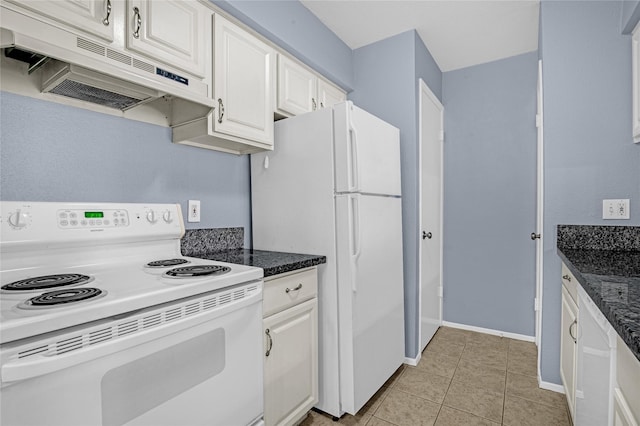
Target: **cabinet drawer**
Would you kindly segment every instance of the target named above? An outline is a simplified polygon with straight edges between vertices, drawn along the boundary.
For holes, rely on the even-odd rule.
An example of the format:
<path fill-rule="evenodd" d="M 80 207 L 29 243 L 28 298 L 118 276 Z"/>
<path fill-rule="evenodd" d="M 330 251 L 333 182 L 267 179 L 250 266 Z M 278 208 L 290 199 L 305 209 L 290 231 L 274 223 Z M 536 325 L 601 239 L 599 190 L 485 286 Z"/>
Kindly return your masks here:
<path fill-rule="evenodd" d="M 577 305 L 577 288 L 578 282 L 577 280 L 564 263 L 562 263 L 562 281 L 563 285 L 567 290 L 573 300 Z"/>
<path fill-rule="evenodd" d="M 297 272 L 285 275 L 279 275 L 272 279 L 266 279 L 264 283 L 263 304 L 263 316 L 265 317 L 300 303 L 316 296 L 317 292 L 317 268 L 312 268 L 301 272 Z"/>

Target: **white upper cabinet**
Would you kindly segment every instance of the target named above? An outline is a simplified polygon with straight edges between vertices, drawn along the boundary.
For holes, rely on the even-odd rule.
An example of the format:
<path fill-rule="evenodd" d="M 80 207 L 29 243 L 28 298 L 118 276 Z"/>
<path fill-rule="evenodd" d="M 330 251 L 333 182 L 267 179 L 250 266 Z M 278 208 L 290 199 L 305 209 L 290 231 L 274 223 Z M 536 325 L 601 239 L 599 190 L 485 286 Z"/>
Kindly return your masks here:
<path fill-rule="evenodd" d="M 279 110 L 292 115 L 299 115 L 317 109 L 317 76 L 296 62 L 280 54 L 278 57 L 278 84 L 277 107 Z"/>
<path fill-rule="evenodd" d="M 210 10 L 196 1 L 166 0 L 159 1 L 147 0 L 127 0 L 127 29 L 126 33 L 127 47 L 131 50 L 201 77 L 205 76 L 205 61 L 208 56 L 205 51 L 206 26 L 208 25 L 211 14 Z"/>
<path fill-rule="evenodd" d="M 214 131 L 225 134 L 273 146 L 273 139 L 272 64 L 274 50 L 256 37 L 217 14 L 214 18 L 214 73 L 213 96 L 218 105 L 213 116 Z"/>
<path fill-rule="evenodd" d="M 338 103 L 345 101 L 346 97 L 345 93 L 338 89 L 334 86 L 329 84 L 323 80 L 318 80 L 318 90 L 319 108 L 325 108 L 330 107 Z"/>
<path fill-rule="evenodd" d="M 640 22 L 634 30 L 632 34 L 632 88 L 633 108 L 632 115 L 633 121 L 632 125 L 633 133 L 633 139 L 636 143 L 640 142 Z"/>
<path fill-rule="evenodd" d="M 110 42 L 114 40 L 113 8 L 118 6 L 115 0 L 59 0 L 53 1 L 31 0 L 7 0 L 9 1 L 36 12 L 42 15 L 64 24 L 71 26 Z"/>
<path fill-rule="evenodd" d="M 341 90 L 321 79 L 315 74 L 296 61 L 293 60 L 284 55 L 278 54 L 278 63 L 277 112 L 283 115 L 288 116 L 297 115 L 323 108 L 332 106 L 337 103 L 346 100 L 346 95 Z"/>

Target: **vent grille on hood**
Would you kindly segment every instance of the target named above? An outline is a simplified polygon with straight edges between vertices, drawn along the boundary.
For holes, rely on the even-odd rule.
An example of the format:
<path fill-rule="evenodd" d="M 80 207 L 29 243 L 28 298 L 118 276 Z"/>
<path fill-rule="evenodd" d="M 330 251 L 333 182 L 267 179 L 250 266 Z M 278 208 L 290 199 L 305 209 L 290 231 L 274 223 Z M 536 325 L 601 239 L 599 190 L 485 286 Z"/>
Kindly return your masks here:
<path fill-rule="evenodd" d="M 51 60 L 42 67 L 43 73 L 43 91 L 108 107 L 118 109 L 123 111 L 148 100 L 156 99 L 164 94 L 158 91 L 120 80 L 115 77 L 74 65 L 55 60 Z"/>
<path fill-rule="evenodd" d="M 55 94 L 93 103 L 116 109 L 124 110 L 139 103 L 140 99 L 130 97 L 117 93 L 91 86 L 71 80 L 65 80 L 49 91 Z"/>

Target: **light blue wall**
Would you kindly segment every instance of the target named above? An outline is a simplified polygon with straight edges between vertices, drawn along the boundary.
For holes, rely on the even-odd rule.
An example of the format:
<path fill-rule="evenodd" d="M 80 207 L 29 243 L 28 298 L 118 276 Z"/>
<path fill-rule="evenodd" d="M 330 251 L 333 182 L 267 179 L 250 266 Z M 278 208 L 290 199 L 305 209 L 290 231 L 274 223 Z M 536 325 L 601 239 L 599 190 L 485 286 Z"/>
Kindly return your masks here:
<path fill-rule="evenodd" d="M 137 202 L 180 203 L 185 215 L 187 199 L 199 199 L 201 203 L 201 222 L 197 224 L 184 224 L 189 228 L 240 226 L 245 228 L 245 244 L 250 244 L 250 198 L 249 157 L 227 154 L 171 143 L 171 129 L 8 93 L 0 92 L 0 199 L 22 201 Z"/>
<path fill-rule="evenodd" d="M 640 144 L 632 144 L 631 123 L 631 36 L 620 34 L 620 3 L 605 1 L 555 2 L 543 1 L 541 5 L 541 28 L 543 46 L 545 175 L 544 280 L 541 362 L 542 380 L 560 384 L 559 366 L 561 298 L 560 261 L 556 252 L 556 225 L 561 224 L 575 224 L 640 225 Z M 610 198 L 630 198 L 631 220 L 601 220 L 602 200 Z"/>
<path fill-rule="evenodd" d="M 439 95 L 442 91 L 441 84 L 442 74 L 423 44 L 416 44 L 420 40 L 414 30 L 354 50 L 354 89 L 348 97 L 357 105 L 400 129 L 403 209 L 403 234 L 405 313 L 405 352 L 407 357 L 414 358 L 418 352 L 418 291 L 417 270 L 418 266 L 417 249 L 419 242 L 418 193 L 417 189 L 418 169 L 418 133 L 417 110 L 418 78 L 421 77 L 432 86 L 433 92 Z"/>
<path fill-rule="evenodd" d="M 297 0 L 213 0 L 213 3 L 243 22 L 327 77 L 348 91 L 352 89 L 353 83 L 352 50 L 332 32 L 314 15 Z"/>
<path fill-rule="evenodd" d="M 432 56 L 420 37 L 417 32 L 414 32 L 415 44 L 415 66 L 417 78 L 422 78 L 430 89 L 437 97 L 442 102 L 442 80 L 443 74 Z M 416 120 L 418 120 L 419 114 L 419 96 L 416 96 Z M 417 87 L 415 92 L 418 92 Z"/>
<path fill-rule="evenodd" d="M 451 322 L 531 336 L 536 332 L 533 305 L 535 294 L 535 246 L 528 251 L 522 250 L 523 245 L 531 244 L 528 234 L 535 229 L 536 90 L 538 53 L 533 51 L 519 56 L 443 73 L 443 98 L 445 109 L 444 178 L 444 319 Z"/>

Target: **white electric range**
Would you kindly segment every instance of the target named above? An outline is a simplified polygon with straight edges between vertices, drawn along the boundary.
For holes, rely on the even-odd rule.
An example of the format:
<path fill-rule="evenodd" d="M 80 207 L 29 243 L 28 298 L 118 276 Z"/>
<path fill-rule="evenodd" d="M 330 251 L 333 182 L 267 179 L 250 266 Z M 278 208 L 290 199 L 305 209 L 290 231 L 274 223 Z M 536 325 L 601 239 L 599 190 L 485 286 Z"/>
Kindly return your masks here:
<path fill-rule="evenodd" d="M 262 269 L 182 256 L 179 241 L 185 230 L 179 205 L 161 204 L 0 202 L 0 305 L 0 399 L 2 424 L 106 424 L 121 425 L 225 424 L 234 425 L 260 424 L 262 416 L 262 346 L 261 327 Z M 31 401 L 38 400 L 40 409 L 30 409 Z"/>

